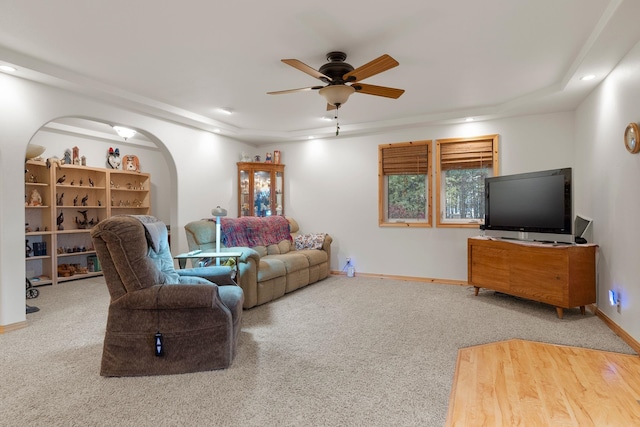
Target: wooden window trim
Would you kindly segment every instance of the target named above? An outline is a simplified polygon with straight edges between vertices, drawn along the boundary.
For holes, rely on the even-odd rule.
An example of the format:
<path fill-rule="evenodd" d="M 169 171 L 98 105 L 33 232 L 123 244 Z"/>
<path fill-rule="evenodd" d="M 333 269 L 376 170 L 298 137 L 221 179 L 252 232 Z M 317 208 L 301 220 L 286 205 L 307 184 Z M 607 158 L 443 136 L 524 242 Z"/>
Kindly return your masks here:
<path fill-rule="evenodd" d="M 489 135 L 461 138 L 456 138 L 440 139 L 436 140 L 436 223 L 436 227 L 449 228 L 479 228 L 479 223 L 460 222 L 450 221 L 442 222 L 442 211 L 443 209 L 441 197 L 441 175 L 444 170 L 452 169 L 451 165 L 455 163 L 465 163 L 471 167 L 480 165 L 481 152 L 488 153 L 486 149 L 477 150 L 469 155 L 456 155 L 455 150 L 451 150 L 447 153 L 448 150 L 442 147 L 452 144 L 477 143 L 485 147 L 487 144 L 491 144 L 491 153 L 492 155 L 491 164 L 493 171 L 493 176 L 498 176 L 499 166 L 498 134 Z M 443 167 L 441 159 L 443 154 L 443 150 L 447 154 L 451 154 L 449 165 Z"/>
<path fill-rule="evenodd" d="M 432 140 L 423 140 L 419 141 L 415 141 L 385 144 L 378 145 L 378 185 L 379 189 L 378 196 L 378 201 L 379 227 L 398 227 L 402 228 L 413 227 L 420 227 L 425 228 L 432 227 Z M 426 146 L 426 162 L 420 160 L 416 162 L 416 169 L 408 173 L 423 174 L 427 175 L 427 210 L 425 222 L 391 222 L 385 221 L 385 203 L 386 199 L 385 188 L 385 175 L 390 175 L 392 171 L 396 170 L 404 164 L 407 165 L 407 159 L 402 156 L 403 149 L 418 146 Z M 399 156 L 396 162 L 384 162 L 384 149 L 394 149 Z"/>

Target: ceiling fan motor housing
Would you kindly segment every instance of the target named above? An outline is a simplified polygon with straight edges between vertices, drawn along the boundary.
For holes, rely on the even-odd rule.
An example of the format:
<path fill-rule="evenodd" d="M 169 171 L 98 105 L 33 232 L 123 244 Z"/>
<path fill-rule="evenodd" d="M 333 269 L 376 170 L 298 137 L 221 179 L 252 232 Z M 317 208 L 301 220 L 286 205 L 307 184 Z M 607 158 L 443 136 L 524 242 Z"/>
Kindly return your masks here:
<path fill-rule="evenodd" d="M 318 71 L 332 79 L 331 81 L 325 82 L 331 85 L 344 84 L 343 76 L 348 73 L 354 70 L 353 66 L 344 62 L 347 56 L 344 52 L 335 51 L 327 54 L 327 59 L 329 62 L 321 66 Z"/>

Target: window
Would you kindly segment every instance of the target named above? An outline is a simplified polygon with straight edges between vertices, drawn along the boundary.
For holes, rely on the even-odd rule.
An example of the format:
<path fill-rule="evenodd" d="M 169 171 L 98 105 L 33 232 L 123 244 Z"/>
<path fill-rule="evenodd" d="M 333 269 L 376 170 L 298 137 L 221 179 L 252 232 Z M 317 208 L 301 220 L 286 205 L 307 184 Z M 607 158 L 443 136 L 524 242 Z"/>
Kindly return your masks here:
<path fill-rule="evenodd" d="M 484 184 L 484 178 L 492 176 L 496 176 L 498 171 L 498 135 L 488 135 L 479 137 L 437 140 L 436 147 L 436 208 L 438 213 L 436 222 L 438 227 L 477 227 L 484 222 L 484 205 L 485 201 Z"/>
<path fill-rule="evenodd" d="M 431 140 L 427 141 L 420 141 L 379 145 L 379 226 L 418 227 L 431 227 Z"/>

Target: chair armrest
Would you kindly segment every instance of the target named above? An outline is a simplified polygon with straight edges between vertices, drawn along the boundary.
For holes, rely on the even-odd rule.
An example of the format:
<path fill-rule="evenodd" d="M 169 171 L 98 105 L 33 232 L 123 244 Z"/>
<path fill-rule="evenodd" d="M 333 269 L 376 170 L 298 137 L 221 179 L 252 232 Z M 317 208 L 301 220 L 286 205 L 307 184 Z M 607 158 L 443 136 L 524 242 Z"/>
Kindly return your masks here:
<path fill-rule="evenodd" d="M 228 285 L 236 285 L 232 278 L 232 271 L 231 267 L 225 266 L 208 266 L 206 267 L 193 267 L 195 268 L 176 270 L 179 276 L 195 276 L 203 278 L 212 282 L 219 286 Z"/>
<path fill-rule="evenodd" d="M 141 310 L 199 308 L 209 308 L 221 305 L 218 294 L 218 287 L 214 284 L 200 284 L 196 285 L 174 284 L 167 284 L 165 285 L 157 285 L 131 292 L 112 302 L 111 306 L 118 308 Z"/>

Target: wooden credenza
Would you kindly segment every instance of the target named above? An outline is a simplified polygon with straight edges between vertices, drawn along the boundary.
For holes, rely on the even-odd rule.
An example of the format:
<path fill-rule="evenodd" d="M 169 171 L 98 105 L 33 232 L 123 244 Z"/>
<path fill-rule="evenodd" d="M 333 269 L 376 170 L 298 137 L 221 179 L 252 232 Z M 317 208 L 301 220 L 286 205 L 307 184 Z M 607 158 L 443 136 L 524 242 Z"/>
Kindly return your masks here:
<path fill-rule="evenodd" d="M 468 283 L 475 287 L 476 296 L 480 288 L 487 288 L 500 292 L 556 306 L 558 318 L 563 318 L 563 308 L 580 307 L 582 313 L 585 314 L 585 306 L 596 302 L 596 244 L 580 245 L 555 245 L 535 242 L 507 241 L 499 239 L 479 237 L 468 239 Z"/>

